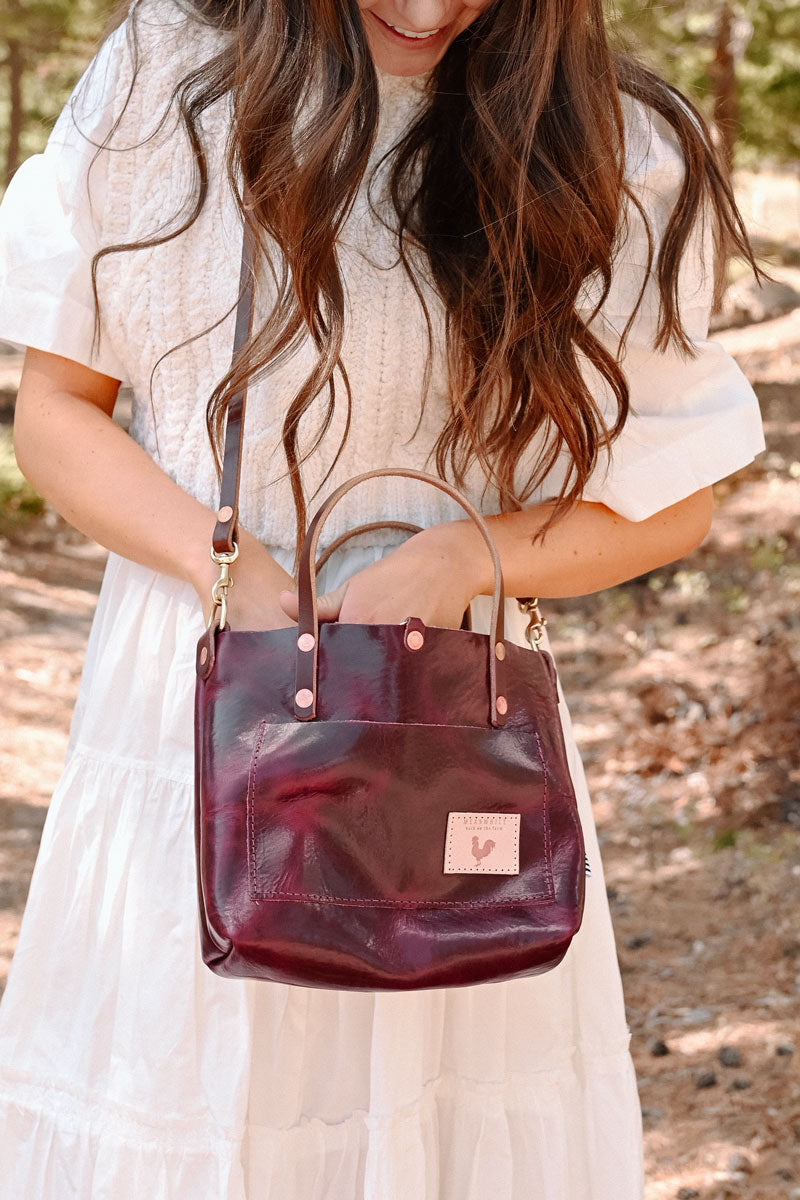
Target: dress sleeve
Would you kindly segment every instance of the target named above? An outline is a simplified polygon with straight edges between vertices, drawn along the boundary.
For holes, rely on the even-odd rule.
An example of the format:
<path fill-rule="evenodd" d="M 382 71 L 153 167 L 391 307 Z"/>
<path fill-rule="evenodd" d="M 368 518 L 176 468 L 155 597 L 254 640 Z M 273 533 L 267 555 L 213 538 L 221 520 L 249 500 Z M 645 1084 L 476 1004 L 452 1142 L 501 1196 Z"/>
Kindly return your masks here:
<path fill-rule="evenodd" d="M 659 314 L 659 292 L 652 266 L 648 275 L 648 241 L 641 215 L 630 205 L 626 234 L 614 264 L 610 291 L 590 329 L 614 353 L 644 284 L 641 306 L 629 330 L 622 365 L 629 386 L 631 409 L 621 434 L 601 456 L 585 487 L 582 499 L 601 503 L 630 520 L 639 521 L 738 470 L 766 448 L 757 396 L 735 361 L 718 343 L 707 338 L 713 295 L 713 246 L 710 214 L 700 213 L 681 259 L 678 294 L 681 317 L 695 354 L 689 356 L 672 345 L 664 352 L 653 349 Z M 661 117 L 636 104 L 629 122 L 626 152 L 626 173 L 631 189 L 643 207 L 652 229 L 654 264 L 666 227 L 683 181 L 684 161 L 674 133 Z M 616 417 L 616 405 L 604 380 L 587 365 L 587 377 L 606 417 Z M 588 319 L 599 296 L 592 281 L 587 281 L 579 308 Z"/>
<path fill-rule="evenodd" d="M 118 114 L 121 64 L 127 52 L 126 25 L 122 25 L 107 39 L 77 85 L 55 125 L 44 152 L 28 158 L 15 173 L 0 205 L 0 339 L 64 356 L 114 378 L 125 380 L 125 373 L 104 330 L 98 348 L 93 349 L 94 303 L 91 282 L 91 260 L 102 241 L 102 221 L 106 198 L 106 151 L 92 161 Z"/>

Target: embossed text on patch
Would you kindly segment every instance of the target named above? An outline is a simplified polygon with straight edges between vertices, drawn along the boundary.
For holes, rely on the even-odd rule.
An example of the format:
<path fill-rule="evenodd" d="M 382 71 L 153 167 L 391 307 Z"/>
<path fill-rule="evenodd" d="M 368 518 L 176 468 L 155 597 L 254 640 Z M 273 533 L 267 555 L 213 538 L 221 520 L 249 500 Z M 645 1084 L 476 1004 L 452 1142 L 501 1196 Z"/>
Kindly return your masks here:
<path fill-rule="evenodd" d="M 447 825 L 443 871 L 447 874 L 460 874 L 465 873 L 519 875 L 519 841 L 521 817 L 519 813 L 497 813 L 449 812 Z"/>

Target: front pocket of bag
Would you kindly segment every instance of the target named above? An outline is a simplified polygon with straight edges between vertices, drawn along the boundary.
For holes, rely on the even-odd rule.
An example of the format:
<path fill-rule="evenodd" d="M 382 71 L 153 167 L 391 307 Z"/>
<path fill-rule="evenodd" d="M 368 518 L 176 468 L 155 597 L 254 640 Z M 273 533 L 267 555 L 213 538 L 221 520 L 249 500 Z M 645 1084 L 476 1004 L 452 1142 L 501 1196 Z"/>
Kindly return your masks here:
<path fill-rule="evenodd" d="M 550 805 L 557 799 L 535 728 L 480 729 L 473 726 L 417 725 L 357 721 L 261 722 L 252 751 L 247 791 L 247 856 L 251 899 L 382 907 L 499 906 L 536 902 L 551 903 L 554 898 Z M 476 820 L 476 869 L 448 874 L 444 870 L 448 817 L 453 811 L 476 817 L 519 814 L 519 872 L 506 874 L 481 868 L 491 852 L 491 826 Z"/>

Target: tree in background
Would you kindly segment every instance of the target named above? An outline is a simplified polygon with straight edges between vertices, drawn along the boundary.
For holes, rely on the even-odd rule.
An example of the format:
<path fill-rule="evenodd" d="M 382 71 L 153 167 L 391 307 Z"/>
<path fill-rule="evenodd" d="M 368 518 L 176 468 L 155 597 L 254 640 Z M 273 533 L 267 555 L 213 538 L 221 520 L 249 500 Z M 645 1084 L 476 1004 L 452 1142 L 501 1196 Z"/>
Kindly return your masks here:
<path fill-rule="evenodd" d="M 54 120 L 101 37 L 113 5 L 113 0 L 0 0 L 0 136 L 2 140 L 2 174 L 6 184 L 22 159 L 42 148 Z"/>
<path fill-rule="evenodd" d="M 753 29 L 743 22 L 739 27 L 741 31 L 737 37 L 737 28 L 731 3 L 723 2 L 719 6 L 714 37 L 714 54 L 710 69 L 713 86 L 712 116 L 719 138 L 724 162 L 729 176 L 732 172 L 739 125 L 739 93 L 736 69 L 737 58 L 743 57 L 745 39 L 749 40 Z"/>
<path fill-rule="evenodd" d="M 619 36 L 651 66 L 695 100 L 707 116 L 717 122 L 725 157 L 739 165 L 797 162 L 800 158 L 800 4 L 795 0 L 616 0 L 612 9 Z"/>

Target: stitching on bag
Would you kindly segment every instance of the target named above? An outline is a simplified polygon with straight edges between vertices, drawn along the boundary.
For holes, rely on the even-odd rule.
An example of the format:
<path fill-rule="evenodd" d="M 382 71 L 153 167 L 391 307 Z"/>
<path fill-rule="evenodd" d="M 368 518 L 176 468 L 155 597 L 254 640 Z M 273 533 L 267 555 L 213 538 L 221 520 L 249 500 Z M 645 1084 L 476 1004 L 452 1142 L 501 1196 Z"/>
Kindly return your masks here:
<path fill-rule="evenodd" d="M 549 799 L 548 773 L 544 757 L 542 744 L 538 732 L 534 730 L 534 734 L 542 768 L 544 784 L 543 805 L 544 820 L 543 824 L 545 851 L 545 875 L 548 880 L 550 894 L 554 896 L 555 888 L 552 873 L 552 853 L 550 839 L 550 828 L 548 803 Z"/>
<path fill-rule="evenodd" d="M 351 724 L 376 726 L 454 729 L 478 730 L 491 728 L 488 720 L 482 723 L 476 724 L 442 723 L 427 721 L 377 721 L 366 718 L 338 719 L 325 717 L 323 721 L 325 725 Z M 503 728 L 508 732 L 516 730 L 529 731 L 529 726 L 521 726 L 507 725 Z M 264 725 L 268 724 L 274 727 L 290 725 L 291 721 L 265 721 Z"/>
<path fill-rule="evenodd" d="M 250 874 L 250 898 L 254 900 L 277 901 L 316 901 L 355 907 L 410 908 L 507 908 L 534 901 L 555 903 L 555 891 L 552 873 L 552 854 L 550 836 L 548 775 L 539 733 L 533 730 L 543 774 L 543 834 L 545 850 L 545 876 L 549 885 L 548 890 L 532 893 L 504 901 L 390 900 L 378 898 L 354 898 L 304 892 L 273 891 L 264 893 L 258 890 L 256 859 L 254 801 L 256 768 L 268 722 L 265 718 L 259 725 L 259 732 L 251 759 L 247 792 L 246 809 Z M 343 721 L 329 723 L 379 724 L 377 722 Z M 382 722 L 382 724 L 402 725 L 401 722 Z M 471 726 L 448 726 L 454 728 L 475 728 Z"/>
<path fill-rule="evenodd" d="M 569 805 L 568 810 L 570 818 L 575 828 L 582 849 L 587 875 L 591 875 L 591 871 L 588 858 L 586 851 L 585 837 L 576 802 Z"/>
<path fill-rule="evenodd" d="M 586 847 L 586 841 L 577 798 L 577 791 L 568 759 L 565 753 L 564 760 L 567 770 L 567 776 L 572 784 L 572 797 L 564 797 L 570 800 L 567 810 L 578 837 L 587 870 L 586 874 L 590 876 L 591 872 Z M 559 712 L 559 721 L 563 730 L 563 722 Z"/>
<path fill-rule="evenodd" d="M 246 812 L 249 836 L 249 861 L 251 881 L 251 896 L 256 897 L 258 885 L 256 870 L 255 824 L 253 806 L 255 783 L 256 765 L 260 754 L 260 750 L 267 724 L 266 720 L 262 720 L 258 736 L 251 760 L 247 793 L 247 808 Z"/>
<path fill-rule="evenodd" d="M 354 724 L 380 726 L 421 727 L 440 728 L 467 729 L 471 730 L 488 728 L 490 723 L 469 724 L 443 723 L 428 721 L 411 722 L 375 721 L 368 719 L 326 719 L 325 724 Z"/>
<path fill-rule="evenodd" d="M 354 907 L 411 908 L 418 909 L 447 907 L 456 908 L 511 908 L 533 901 L 540 901 L 544 903 L 555 903 L 555 897 L 549 892 L 527 894 L 505 901 L 488 902 L 482 901 L 406 900 L 362 899 L 343 898 L 326 894 L 275 892 L 251 894 L 251 900 L 277 901 L 316 901 Z"/>

